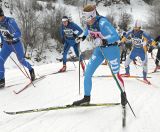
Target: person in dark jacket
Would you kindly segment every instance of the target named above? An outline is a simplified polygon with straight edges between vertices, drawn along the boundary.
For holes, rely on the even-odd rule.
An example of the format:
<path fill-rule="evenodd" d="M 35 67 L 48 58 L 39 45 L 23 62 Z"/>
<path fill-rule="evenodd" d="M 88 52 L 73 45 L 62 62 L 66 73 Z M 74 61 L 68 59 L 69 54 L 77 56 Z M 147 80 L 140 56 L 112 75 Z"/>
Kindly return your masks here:
<path fill-rule="evenodd" d="M 78 36 L 82 34 L 83 30 L 76 24 L 73 22 L 71 22 L 67 16 L 63 16 L 62 20 L 62 24 L 60 29 L 60 33 L 62 41 L 63 45 L 64 43 L 63 56 L 63 67 L 58 71 L 61 72 L 65 72 L 66 70 L 66 64 L 67 58 L 67 54 L 70 48 L 73 47 L 75 53 L 78 58 L 79 56 L 78 43 L 75 41 Z M 80 55 L 80 63 L 83 70 L 83 71 L 85 70 L 85 66 L 82 60 L 82 58 Z"/>

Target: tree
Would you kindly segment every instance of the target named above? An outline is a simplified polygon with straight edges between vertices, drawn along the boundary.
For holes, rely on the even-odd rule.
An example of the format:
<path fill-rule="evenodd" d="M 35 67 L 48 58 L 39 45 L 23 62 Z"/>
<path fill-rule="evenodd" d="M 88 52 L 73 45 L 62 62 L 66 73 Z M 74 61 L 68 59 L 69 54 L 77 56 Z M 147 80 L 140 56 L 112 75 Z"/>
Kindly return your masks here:
<path fill-rule="evenodd" d="M 132 22 L 132 16 L 129 14 L 125 12 L 121 13 L 119 24 L 118 24 L 120 28 L 121 29 L 125 31 L 129 30 L 128 29 L 129 24 Z"/>
<path fill-rule="evenodd" d="M 39 15 L 36 14 L 35 10 L 33 10 L 32 5 L 34 1 L 25 3 L 26 2 L 24 2 L 20 0 L 15 0 L 13 7 L 14 6 L 13 12 L 16 14 L 16 17 L 18 21 L 18 23 L 21 29 L 22 35 L 22 42 L 23 40 L 25 50 L 26 50 L 28 45 L 31 47 L 35 47 L 38 42 L 37 41 L 39 29 L 40 28 L 38 24 L 38 21 Z"/>
<path fill-rule="evenodd" d="M 160 9 L 159 8 L 160 4 L 158 0 L 155 0 L 153 3 L 154 7 L 151 12 L 152 14 L 147 26 L 146 29 L 150 31 L 151 34 L 155 37 L 158 35 L 160 35 Z"/>

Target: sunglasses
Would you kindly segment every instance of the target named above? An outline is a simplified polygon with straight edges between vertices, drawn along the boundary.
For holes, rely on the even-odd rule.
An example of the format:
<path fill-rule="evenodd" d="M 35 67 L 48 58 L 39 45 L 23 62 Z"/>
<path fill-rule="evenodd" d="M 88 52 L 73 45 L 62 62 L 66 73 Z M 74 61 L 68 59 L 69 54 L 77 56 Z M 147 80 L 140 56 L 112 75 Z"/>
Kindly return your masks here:
<path fill-rule="evenodd" d="M 90 21 L 95 17 L 96 17 L 96 11 L 94 10 L 95 11 L 87 12 L 83 12 L 82 17 L 83 20 L 87 22 Z"/>

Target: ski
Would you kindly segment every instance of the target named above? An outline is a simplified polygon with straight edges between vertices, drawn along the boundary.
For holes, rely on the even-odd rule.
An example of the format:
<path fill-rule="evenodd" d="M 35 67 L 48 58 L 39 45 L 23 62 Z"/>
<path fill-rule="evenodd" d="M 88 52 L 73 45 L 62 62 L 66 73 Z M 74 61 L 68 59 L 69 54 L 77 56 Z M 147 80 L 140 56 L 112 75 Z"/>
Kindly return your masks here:
<path fill-rule="evenodd" d="M 42 77 L 37 78 L 33 81 L 31 81 L 21 89 L 18 91 L 13 90 L 14 93 L 17 94 L 21 93 L 23 91 L 33 84 L 34 84 L 41 80 L 45 78 L 45 76 L 40 76 Z"/>
<path fill-rule="evenodd" d="M 152 85 L 151 82 L 147 82 L 141 79 L 137 78 L 136 77 L 137 80 L 144 83 L 148 85 Z"/>
<path fill-rule="evenodd" d="M 58 71 L 47 74 L 46 74 L 42 76 L 47 76 L 55 74 L 64 73 L 70 71 L 76 71 L 74 70 L 68 70 L 64 72 L 62 72 Z"/>
<path fill-rule="evenodd" d="M 148 83 L 143 80 L 136 78 L 137 80 L 146 84 L 155 88 L 159 88 L 159 85 L 154 84 L 150 82 Z"/>
<path fill-rule="evenodd" d="M 78 106 L 68 105 L 60 106 L 56 106 L 44 108 L 33 109 L 20 111 L 12 112 L 10 112 L 4 111 L 4 113 L 12 115 L 21 114 L 29 113 L 38 112 L 46 111 L 57 110 L 67 109 L 74 108 L 90 107 L 94 107 L 98 106 L 101 107 L 99 106 L 103 107 L 104 105 L 104 107 L 115 106 L 120 105 L 120 103 L 100 103 L 96 104 L 91 104 Z"/>
<path fill-rule="evenodd" d="M 46 77 L 46 76 L 60 73 L 64 73 L 65 72 L 60 72 L 59 71 L 51 73 L 44 75 L 40 76 L 42 77 L 37 78 L 33 81 L 31 81 L 21 89 L 18 91 L 13 90 L 15 91 L 12 91 L 16 94 L 19 94 L 20 93 L 26 89 L 31 85 L 34 84 L 39 81 Z M 70 71 L 75 71 L 73 70 L 67 70 Z M 68 71 L 64 71 L 66 72 Z"/>
<path fill-rule="evenodd" d="M 153 72 L 149 72 L 148 74 L 159 73 L 160 71 L 151 71 Z"/>
<path fill-rule="evenodd" d="M 17 84 L 13 84 L 5 86 L 4 88 L 8 88 L 19 85 L 24 84 L 22 83 L 15 83 Z"/>
<path fill-rule="evenodd" d="M 144 78 L 142 76 L 134 75 L 127 76 L 123 76 L 123 73 L 121 76 L 124 78 Z M 114 77 L 111 75 L 100 75 L 98 76 L 92 76 L 95 77 Z M 146 78 L 150 78 L 152 77 L 148 77 Z"/>
<path fill-rule="evenodd" d="M 124 128 L 126 125 L 126 106 L 122 106 L 122 127 Z"/>

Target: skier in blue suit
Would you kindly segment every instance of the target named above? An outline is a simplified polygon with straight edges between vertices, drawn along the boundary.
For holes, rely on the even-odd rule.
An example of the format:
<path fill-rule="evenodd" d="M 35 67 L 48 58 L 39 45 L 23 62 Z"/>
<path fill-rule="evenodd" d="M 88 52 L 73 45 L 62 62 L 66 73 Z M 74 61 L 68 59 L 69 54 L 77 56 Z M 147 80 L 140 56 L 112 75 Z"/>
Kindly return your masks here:
<path fill-rule="evenodd" d="M 21 37 L 21 33 L 19 28 L 14 19 L 9 17 L 4 16 L 4 13 L 1 7 L 0 10 L 0 35 L 2 44 L 2 48 L 0 52 L 0 88 L 6 87 L 5 86 L 5 71 L 4 64 L 6 61 L 9 55 L 13 52 L 15 53 L 20 63 L 29 69 L 30 74 L 32 82 L 34 79 L 35 81 L 35 75 L 34 70 L 31 66 L 25 59 L 24 57 L 25 57 L 22 45 L 20 38 Z"/>
<path fill-rule="evenodd" d="M 127 103 L 126 94 L 125 92 L 124 83 L 119 73 L 120 67 L 120 50 L 117 44 L 117 41 L 121 40 L 120 39 L 119 35 L 109 21 L 105 17 L 99 16 L 96 10 L 95 6 L 91 5 L 86 5 L 83 10 L 83 17 L 85 20 L 87 24 L 86 31 L 85 29 L 84 36 L 81 38 L 79 38 L 83 41 L 89 34 L 94 40 L 94 43 L 96 47 L 93 53 L 93 54 L 89 60 L 85 73 L 84 82 L 84 98 L 80 100 L 73 102 L 73 105 L 81 105 L 88 104 L 90 103 L 90 99 L 92 86 L 92 76 L 97 68 L 102 63 L 104 59 L 107 59 L 109 64 L 110 64 L 111 68 L 116 79 L 120 85 L 122 89 L 121 96 L 121 103 L 124 107 Z"/>
<path fill-rule="evenodd" d="M 144 82 L 148 83 L 149 84 L 150 84 L 149 80 L 147 79 L 148 65 L 147 67 L 148 63 L 147 50 L 148 52 L 147 46 L 147 42 L 150 43 L 153 41 L 152 37 L 150 36 L 142 30 L 141 29 L 141 22 L 140 20 L 136 20 L 135 22 L 134 29 L 130 31 L 122 38 L 121 42 L 124 43 L 128 37 L 131 37 L 133 48 L 131 51 L 130 55 L 127 58 L 125 62 L 125 67 L 126 73 L 122 76 L 128 76 L 126 77 L 130 76 L 130 69 L 129 65 L 133 59 L 134 60 L 138 55 L 140 57 L 142 61 L 143 71 L 143 78 Z"/>
<path fill-rule="evenodd" d="M 82 35 L 83 30 L 76 24 L 70 21 L 68 17 L 67 16 L 63 16 L 62 21 L 62 25 L 60 29 L 60 33 L 62 41 L 63 45 L 64 43 L 63 56 L 63 67 L 58 71 L 61 72 L 65 72 L 66 70 L 66 64 L 67 58 L 67 54 L 71 46 L 72 47 L 73 47 L 75 53 L 78 58 L 79 56 L 79 54 L 78 45 L 75 40 L 81 33 Z M 83 70 L 83 71 L 85 70 L 85 66 L 82 60 L 82 58 L 80 55 L 80 63 Z"/>

